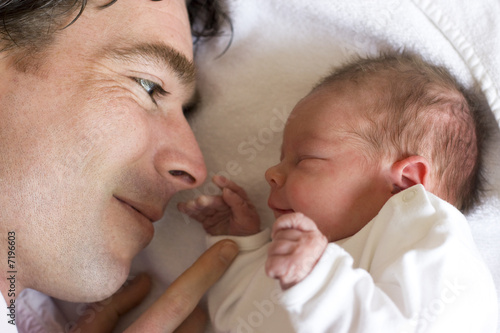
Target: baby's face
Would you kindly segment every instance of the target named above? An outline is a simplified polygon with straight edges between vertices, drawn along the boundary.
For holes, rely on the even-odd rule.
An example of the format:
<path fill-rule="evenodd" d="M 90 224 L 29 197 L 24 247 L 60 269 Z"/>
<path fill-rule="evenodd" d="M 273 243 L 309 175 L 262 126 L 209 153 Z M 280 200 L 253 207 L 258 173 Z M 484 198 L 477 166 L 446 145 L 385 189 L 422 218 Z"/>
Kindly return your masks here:
<path fill-rule="evenodd" d="M 293 110 L 285 128 L 280 162 L 266 171 L 266 179 L 271 187 L 268 203 L 276 218 L 287 213 L 300 212 L 314 220 L 319 228 L 331 242 L 351 236 L 365 226 L 378 212 L 390 196 L 391 185 L 386 176 L 384 163 L 375 163 L 366 157 L 366 146 L 361 143 L 360 139 L 349 133 L 349 126 L 368 105 L 361 96 L 351 93 L 326 91 L 321 89 L 303 99 Z"/>

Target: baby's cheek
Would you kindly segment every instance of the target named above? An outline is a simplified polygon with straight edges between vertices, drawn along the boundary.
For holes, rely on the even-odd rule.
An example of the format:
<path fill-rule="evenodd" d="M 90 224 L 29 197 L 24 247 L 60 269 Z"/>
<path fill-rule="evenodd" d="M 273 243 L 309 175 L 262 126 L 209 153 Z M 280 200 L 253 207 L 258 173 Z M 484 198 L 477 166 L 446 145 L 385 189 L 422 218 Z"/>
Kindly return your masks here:
<path fill-rule="evenodd" d="M 339 207 L 338 198 L 336 198 L 332 189 L 324 183 L 312 183 L 310 184 L 302 184 L 302 186 L 290 190 L 294 193 L 292 200 L 290 199 L 291 206 L 296 212 L 300 212 L 314 221 L 314 222 L 323 234 L 328 235 L 333 224 L 339 214 L 342 214 L 342 210 Z"/>
<path fill-rule="evenodd" d="M 295 186 L 291 187 L 289 192 L 290 194 L 289 199 L 291 206 L 296 212 L 300 212 L 307 216 L 311 218 L 315 215 L 318 209 L 324 208 L 324 195 L 321 190 L 318 186 L 312 186 L 305 184 L 300 184 L 300 186 Z"/>

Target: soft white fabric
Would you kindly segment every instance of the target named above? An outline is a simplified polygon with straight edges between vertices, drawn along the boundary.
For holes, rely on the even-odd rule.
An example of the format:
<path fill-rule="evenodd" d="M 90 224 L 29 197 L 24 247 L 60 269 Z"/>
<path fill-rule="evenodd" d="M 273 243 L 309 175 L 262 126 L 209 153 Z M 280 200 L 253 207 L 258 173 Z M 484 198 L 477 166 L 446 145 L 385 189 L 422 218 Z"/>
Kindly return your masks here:
<path fill-rule="evenodd" d="M 266 203 L 268 187 L 263 176 L 265 169 L 278 161 L 283 122 L 295 103 L 308 92 L 312 85 L 332 67 L 340 64 L 354 55 L 372 54 L 390 48 L 404 48 L 421 53 L 427 60 L 445 65 L 466 84 L 476 81 L 482 86 L 496 115 L 500 119 L 499 95 L 500 87 L 500 2 L 496 0 L 385 0 L 228 0 L 228 7 L 234 28 L 232 43 L 226 53 L 221 54 L 230 41 L 229 28 L 223 36 L 198 47 L 196 58 L 199 69 L 199 90 L 202 100 L 199 114 L 191 121 L 204 155 L 210 175 L 222 172 L 245 187 L 260 212 L 266 227 L 274 221 Z M 198 191 L 189 191 L 178 196 L 170 206 L 163 220 L 156 224 L 156 234 L 152 244 L 134 261 L 132 274 L 145 270 L 154 276 L 153 291 L 144 304 L 124 319 L 116 332 L 121 331 L 154 301 L 176 277 L 188 267 L 204 250 L 204 232 L 199 225 L 178 213 L 175 207 L 176 201 L 190 199 L 198 193 L 216 193 L 208 182 Z M 500 139 L 497 138 L 494 152 L 490 154 L 487 166 L 491 169 L 488 178 L 494 187 L 484 204 L 468 218 L 479 250 L 492 270 L 496 284 L 500 287 L 500 228 L 498 224 L 500 213 Z M 68 318 L 76 318 L 74 306 L 67 305 L 64 309 Z"/>
<path fill-rule="evenodd" d="M 263 244 L 269 236 L 269 231 L 254 236 L 233 238 L 245 249 L 222 279 L 210 292 L 208 301 L 211 318 L 217 332 L 350 332 L 435 332 L 478 333 L 495 332 L 497 317 L 497 299 L 493 282 L 489 271 L 476 249 L 465 217 L 451 205 L 424 190 L 423 186 L 417 185 L 394 196 L 387 202 L 377 216 L 359 232 L 350 238 L 330 244 L 314 269 L 306 279 L 281 294 L 279 284 L 265 275 L 264 268 L 268 246 Z M 218 237 L 210 239 L 210 243 L 217 241 Z"/>
<path fill-rule="evenodd" d="M 53 299 L 39 292 L 32 289 L 25 289 L 16 300 L 17 310 L 17 328 L 19 333 L 64 333 L 68 331 L 64 329 L 71 327 L 62 314 L 54 302 Z"/>

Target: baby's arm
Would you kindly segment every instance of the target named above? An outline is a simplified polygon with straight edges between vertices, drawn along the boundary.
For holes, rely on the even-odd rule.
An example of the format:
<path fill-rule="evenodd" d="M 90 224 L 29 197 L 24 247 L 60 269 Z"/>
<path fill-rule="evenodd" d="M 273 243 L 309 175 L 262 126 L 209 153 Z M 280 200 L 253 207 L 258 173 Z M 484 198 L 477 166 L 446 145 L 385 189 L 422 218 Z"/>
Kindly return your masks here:
<path fill-rule="evenodd" d="M 206 231 L 211 235 L 222 235 L 245 236 L 256 234 L 260 231 L 260 219 L 254 206 L 250 201 L 246 193 L 242 188 L 232 181 L 222 176 L 217 175 L 211 180 L 222 190 L 222 194 L 218 196 L 211 196 L 203 195 L 193 200 L 183 203 L 179 203 L 177 207 L 181 212 L 186 214 L 201 223 Z"/>
<path fill-rule="evenodd" d="M 283 290 L 288 289 L 304 279 L 312 270 L 323 253 L 328 243 L 327 239 L 318 229 L 316 225 L 312 220 L 300 213 L 284 214 L 278 218 L 274 224 L 272 234 L 272 242 L 269 247 L 266 265 L 266 272 L 269 277 L 278 279 Z"/>

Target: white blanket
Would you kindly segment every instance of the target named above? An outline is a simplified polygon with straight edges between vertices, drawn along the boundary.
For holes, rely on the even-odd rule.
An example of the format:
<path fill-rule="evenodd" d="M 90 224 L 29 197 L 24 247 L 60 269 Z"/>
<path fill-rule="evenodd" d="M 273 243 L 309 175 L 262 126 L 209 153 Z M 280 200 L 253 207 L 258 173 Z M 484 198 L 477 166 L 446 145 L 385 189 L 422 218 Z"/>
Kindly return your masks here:
<path fill-rule="evenodd" d="M 372 54 L 389 49 L 405 49 L 420 53 L 426 60 L 447 66 L 467 86 L 477 81 L 484 91 L 497 119 L 500 118 L 500 2 L 496 0 L 386 0 L 228 0 L 228 7 L 234 29 L 230 48 L 222 55 L 231 38 L 228 28 L 224 36 L 198 47 L 196 59 L 199 69 L 199 89 L 203 100 L 198 115 L 192 119 L 192 125 L 205 157 L 210 176 L 221 172 L 243 186 L 256 204 L 267 227 L 274 221 L 267 206 L 268 186 L 264 179 L 264 170 L 278 161 L 283 123 L 295 103 L 309 91 L 312 85 L 330 69 L 356 54 Z M 199 256 L 204 249 L 204 232 L 198 224 L 180 215 L 175 209 L 177 201 L 189 199 L 200 193 L 213 194 L 215 189 L 208 182 L 198 190 L 180 194 L 170 205 L 164 219 L 156 224 L 156 235 L 151 245 L 135 259 L 132 273 L 146 270 L 155 278 L 154 290 L 143 306 L 122 320 L 119 332 L 140 314 L 167 286 Z M 493 272 L 496 284 L 500 286 L 500 168 L 499 138 L 488 157 L 489 179 L 493 187 L 485 203 L 470 215 L 470 223 L 480 250 Z M 66 308 L 66 315 L 74 318 L 74 311 Z"/>

